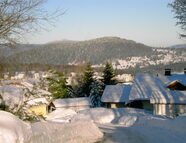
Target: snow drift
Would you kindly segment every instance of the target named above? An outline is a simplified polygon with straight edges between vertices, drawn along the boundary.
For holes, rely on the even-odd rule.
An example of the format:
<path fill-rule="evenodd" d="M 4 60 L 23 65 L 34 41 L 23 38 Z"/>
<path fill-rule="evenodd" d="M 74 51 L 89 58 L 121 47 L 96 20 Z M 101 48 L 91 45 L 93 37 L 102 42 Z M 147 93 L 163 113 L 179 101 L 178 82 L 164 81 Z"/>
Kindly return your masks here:
<path fill-rule="evenodd" d="M 10 113 L 2 111 L 0 111 L 0 142 L 3 143 L 30 143 L 31 141 L 31 134 L 32 136 L 31 128 L 29 124 L 27 124 L 19 119 L 15 116 Z"/>
<path fill-rule="evenodd" d="M 125 108 L 109 109 L 105 108 L 91 108 L 86 110 L 80 111 L 79 110 L 78 114 L 72 117 L 71 122 L 80 122 L 85 121 L 94 122 L 100 124 L 105 124 L 112 123 L 116 124 L 120 123 L 127 126 L 132 125 L 137 121 L 137 117 L 140 116 L 144 116 L 151 115 L 150 112 L 143 110 L 139 109 Z M 128 121 L 131 119 L 133 120 L 133 122 L 128 123 Z M 129 114 L 133 116 L 130 117 Z M 129 119 L 125 119 L 128 118 L 126 117 L 131 118 Z M 121 118 L 123 119 L 120 119 Z"/>
<path fill-rule="evenodd" d="M 29 124 L 26 123 L 22 121 L 15 116 L 10 113 L 2 111 L 0 111 L 0 143 L 93 143 L 102 139 L 103 135 L 103 134 L 99 129 L 94 123 L 87 122 L 69 123 L 62 123 L 46 122 L 40 122 Z"/>
<path fill-rule="evenodd" d="M 39 123 L 32 124 L 33 136 L 33 142 L 36 143 L 93 143 L 102 139 L 103 135 L 103 134 L 99 129 L 94 123 L 87 122 L 75 123 L 69 123 L 63 124 L 59 123 L 47 122 L 37 122 Z"/>
<path fill-rule="evenodd" d="M 48 114 L 46 120 L 54 122 L 70 122 L 70 121 L 73 116 L 77 114 L 74 110 L 70 109 L 58 109 Z"/>

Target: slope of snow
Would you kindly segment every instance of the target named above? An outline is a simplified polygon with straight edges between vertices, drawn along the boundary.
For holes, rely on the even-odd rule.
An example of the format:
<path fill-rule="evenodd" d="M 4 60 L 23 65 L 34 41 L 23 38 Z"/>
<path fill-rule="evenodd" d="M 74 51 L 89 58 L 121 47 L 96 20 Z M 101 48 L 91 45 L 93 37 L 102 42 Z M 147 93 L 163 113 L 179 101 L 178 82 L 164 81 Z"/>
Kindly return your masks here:
<path fill-rule="evenodd" d="M 154 143 L 160 142 L 163 143 L 174 143 L 176 142 L 181 143 L 185 143 L 186 138 L 185 133 L 186 135 L 186 127 L 185 123 L 186 119 L 185 117 L 180 117 L 176 119 L 168 119 L 164 120 L 156 119 L 148 119 L 144 118 L 140 119 L 136 125 L 132 127 L 132 130 L 135 130 L 136 132 L 140 132 L 140 135 L 144 137 L 146 141 L 148 141 Z"/>
<path fill-rule="evenodd" d="M 47 104 L 48 106 L 49 102 L 45 99 L 47 98 L 37 98 L 33 99 L 27 102 L 28 105 L 40 105 L 42 103 L 43 104 Z"/>
<path fill-rule="evenodd" d="M 138 116 L 151 115 L 150 112 L 146 112 L 146 111 L 140 109 L 124 108 L 111 109 L 103 108 L 92 108 L 85 110 L 81 111 L 71 119 L 71 122 L 75 122 L 88 121 L 94 122 L 100 124 L 104 124 L 113 123 L 118 124 L 118 121 L 120 118 L 129 114 L 133 114 L 134 116 Z"/>
<path fill-rule="evenodd" d="M 93 143 L 102 139 L 103 133 L 105 134 L 104 138 L 103 143 L 123 143 L 124 141 L 128 143 L 155 143 L 159 142 L 164 143 L 185 143 L 186 138 L 185 133 L 186 135 L 186 116 L 184 115 L 178 117 L 174 119 L 171 119 L 159 116 L 155 116 L 143 110 L 138 109 L 126 108 L 115 109 L 97 108 L 93 108 L 82 111 L 72 116 L 71 123 L 56 123 L 47 121 L 43 122 L 32 123 L 31 125 L 27 124 L 11 114 L 6 112 L 0 111 L 0 143 L 62 143 Z M 50 115 L 52 119 L 58 118 L 62 112 L 62 110 L 60 111 L 53 112 L 53 115 Z M 74 111 L 66 110 L 65 115 L 60 117 L 65 117 Z M 102 132 L 98 128 L 93 122 L 94 122 L 98 125 Z M 92 122 L 87 122 L 88 120 Z"/>
<path fill-rule="evenodd" d="M 19 119 L 15 116 L 7 112 L 1 111 L 0 112 L 0 142 L 3 143 L 30 143 L 31 139 L 32 131 L 31 133 L 31 128 L 29 124 L 27 124 Z"/>
<path fill-rule="evenodd" d="M 99 129 L 94 123 L 87 122 L 69 123 L 64 124 L 51 122 L 40 122 L 29 124 L 26 123 L 22 121 L 15 116 L 7 112 L 1 111 L 0 112 L 0 143 L 93 143 L 100 140 L 103 136 L 102 132 Z"/>
<path fill-rule="evenodd" d="M 119 119 L 118 124 L 120 124 L 126 127 L 130 127 L 130 126 L 134 125 L 138 118 L 137 116 L 131 115 L 128 115 L 124 116 Z"/>
<path fill-rule="evenodd" d="M 87 97 L 81 97 L 79 98 L 71 98 L 57 99 L 53 101 L 53 105 L 54 104 L 56 108 L 63 107 L 70 107 L 79 106 L 83 106 L 88 105 L 86 106 L 91 106 L 91 103 L 89 98 Z"/>
<path fill-rule="evenodd" d="M 68 109 L 58 109 L 48 114 L 46 120 L 56 122 L 70 122 L 71 118 L 75 115 L 77 114 L 74 110 Z"/>
<path fill-rule="evenodd" d="M 103 136 L 103 134 L 99 129 L 94 123 L 86 122 L 72 123 L 60 124 L 62 123 L 44 122 L 38 122 L 40 123 L 36 123 L 32 124 L 33 138 L 33 142 L 36 143 L 93 143 L 100 140 Z"/>
<path fill-rule="evenodd" d="M 127 128 L 125 124 L 124 125 L 106 124 L 108 125 L 100 124 L 99 126 L 101 130 L 101 131 L 105 133 L 105 135 L 103 143 L 123 143 L 124 141 L 128 143 L 160 143 L 158 142 L 165 143 L 185 143 L 186 138 L 185 133 L 186 135 L 186 123 L 185 125 L 186 120 L 186 116 L 181 116 L 175 119 L 162 118 L 154 116 L 139 116 L 136 122 L 132 126 L 128 127 Z M 131 122 L 131 121 L 127 122 L 124 123 L 132 123 Z M 126 117 L 126 121 L 128 119 L 127 115 Z"/>

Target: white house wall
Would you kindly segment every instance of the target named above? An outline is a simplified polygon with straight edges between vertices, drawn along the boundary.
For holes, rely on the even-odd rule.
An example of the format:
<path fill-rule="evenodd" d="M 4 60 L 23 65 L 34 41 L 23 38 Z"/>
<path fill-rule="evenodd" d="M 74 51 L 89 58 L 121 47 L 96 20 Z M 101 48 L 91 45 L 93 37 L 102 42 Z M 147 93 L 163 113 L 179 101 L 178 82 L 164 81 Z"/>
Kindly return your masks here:
<path fill-rule="evenodd" d="M 182 114 L 186 113 L 186 105 L 182 104 L 154 104 L 154 111 L 153 111 L 155 115 L 161 115 L 171 117 L 175 117 Z"/>

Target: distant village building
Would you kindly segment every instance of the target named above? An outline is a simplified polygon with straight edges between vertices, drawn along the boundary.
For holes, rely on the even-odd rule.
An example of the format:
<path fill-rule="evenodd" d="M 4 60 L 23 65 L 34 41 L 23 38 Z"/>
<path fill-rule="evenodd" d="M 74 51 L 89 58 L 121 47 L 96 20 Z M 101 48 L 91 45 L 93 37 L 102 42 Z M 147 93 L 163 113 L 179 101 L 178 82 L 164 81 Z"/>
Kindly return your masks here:
<path fill-rule="evenodd" d="M 128 83 L 133 81 L 134 77 L 130 74 L 121 74 L 123 75 L 118 75 L 115 77 L 117 81 L 121 82 L 122 83 L 126 83 L 127 82 Z"/>
<path fill-rule="evenodd" d="M 41 77 L 39 73 L 34 73 L 33 76 L 34 79 L 39 79 Z"/>
<path fill-rule="evenodd" d="M 10 77 L 9 72 L 5 72 L 7 73 L 3 73 L 3 79 L 8 79 Z"/>
<path fill-rule="evenodd" d="M 71 72 L 68 78 L 67 79 L 67 85 L 77 85 L 78 84 L 77 77 L 77 73 Z"/>
<path fill-rule="evenodd" d="M 50 73 L 47 71 L 38 71 L 40 72 L 32 71 L 28 71 L 26 72 L 18 72 L 12 73 L 10 74 L 9 72 L 5 73 L 3 73 L 3 79 L 6 80 L 8 79 L 13 80 L 18 80 L 27 79 L 31 78 L 36 79 L 46 78 L 52 75 L 52 73 Z"/>
<path fill-rule="evenodd" d="M 82 97 L 78 98 L 71 98 L 55 99 L 53 102 L 53 103 L 56 109 L 72 109 L 76 111 L 87 109 L 89 109 L 92 105 L 89 97 Z"/>

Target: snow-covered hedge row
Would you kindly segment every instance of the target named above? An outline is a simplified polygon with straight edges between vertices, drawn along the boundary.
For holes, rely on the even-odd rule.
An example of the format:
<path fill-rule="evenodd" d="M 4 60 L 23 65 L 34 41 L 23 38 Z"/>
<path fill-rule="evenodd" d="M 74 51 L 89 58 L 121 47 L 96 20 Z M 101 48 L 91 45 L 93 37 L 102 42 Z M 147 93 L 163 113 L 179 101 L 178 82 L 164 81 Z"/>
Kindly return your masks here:
<path fill-rule="evenodd" d="M 10 113 L 2 111 L 0 111 L 0 143 L 81 143 L 92 143 L 100 140 L 103 136 L 103 134 L 99 129 L 94 123 L 87 122 L 75 123 L 68 123 L 64 124 L 51 122 L 39 122 L 31 124 L 28 124 L 22 121 L 15 116 Z"/>

